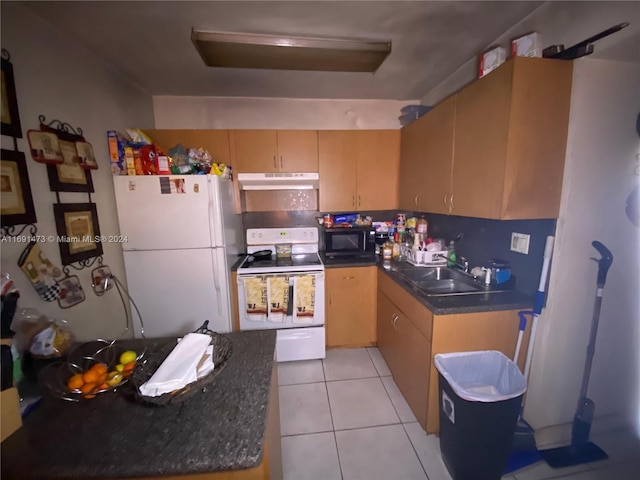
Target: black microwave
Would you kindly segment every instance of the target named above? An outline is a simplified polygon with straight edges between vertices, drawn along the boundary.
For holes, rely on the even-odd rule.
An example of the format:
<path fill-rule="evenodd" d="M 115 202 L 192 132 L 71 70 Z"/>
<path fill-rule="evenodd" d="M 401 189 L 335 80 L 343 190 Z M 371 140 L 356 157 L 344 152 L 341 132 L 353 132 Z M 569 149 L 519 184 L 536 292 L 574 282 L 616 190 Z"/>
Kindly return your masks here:
<path fill-rule="evenodd" d="M 324 228 L 324 241 L 325 253 L 327 257 L 348 256 L 373 256 L 375 253 L 375 230 L 371 227 L 360 227 L 342 228 L 339 227 L 335 228 Z"/>

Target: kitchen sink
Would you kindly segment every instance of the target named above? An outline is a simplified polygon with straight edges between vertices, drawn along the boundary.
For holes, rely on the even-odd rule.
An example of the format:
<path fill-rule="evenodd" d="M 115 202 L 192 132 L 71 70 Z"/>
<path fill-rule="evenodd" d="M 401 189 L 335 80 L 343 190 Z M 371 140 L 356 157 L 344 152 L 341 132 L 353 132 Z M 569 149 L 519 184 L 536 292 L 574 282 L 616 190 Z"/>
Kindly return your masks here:
<path fill-rule="evenodd" d="M 474 279 L 471 275 L 458 270 L 445 267 L 421 267 L 417 268 L 397 269 L 397 273 L 407 281 L 422 291 L 422 293 L 428 296 L 464 295 L 475 294 L 496 293 L 506 291 L 507 288 L 496 286 L 487 286 L 480 282 Z"/>

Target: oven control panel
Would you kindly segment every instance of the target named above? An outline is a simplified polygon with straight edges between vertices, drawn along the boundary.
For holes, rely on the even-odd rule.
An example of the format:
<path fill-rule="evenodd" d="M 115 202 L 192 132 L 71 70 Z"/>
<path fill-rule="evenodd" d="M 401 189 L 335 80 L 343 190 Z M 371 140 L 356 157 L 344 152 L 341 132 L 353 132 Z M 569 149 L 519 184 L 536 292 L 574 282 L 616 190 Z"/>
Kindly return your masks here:
<path fill-rule="evenodd" d="M 247 229 L 246 235 L 247 245 L 273 245 L 283 243 L 306 243 L 317 244 L 319 240 L 319 233 L 317 227 L 292 227 L 288 228 L 271 228 Z"/>

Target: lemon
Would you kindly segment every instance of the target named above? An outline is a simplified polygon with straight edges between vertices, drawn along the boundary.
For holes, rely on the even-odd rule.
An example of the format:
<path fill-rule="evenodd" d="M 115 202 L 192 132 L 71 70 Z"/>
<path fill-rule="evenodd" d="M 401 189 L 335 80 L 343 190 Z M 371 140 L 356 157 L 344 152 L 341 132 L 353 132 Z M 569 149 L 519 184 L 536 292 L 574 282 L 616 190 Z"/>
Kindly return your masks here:
<path fill-rule="evenodd" d="M 110 375 L 110 378 L 108 378 L 106 383 L 110 386 L 115 386 L 119 384 L 122 380 L 123 379 L 123 375 L 121 373 L 117 372 L 111 372 L 115 374 L 114 375 Z"/>
<path fill-rule="evenodd" d="M 115 367 L 117 371 L 118 372 L 122 372 L 124 369 L 124 365 L 122 364 L 117 364 Z"/>
<path fill-rule="evenodd" d="M 127 363 L 133 362 L 137 359 L 137 355 L 135 351 L 128 350 L 121 354 L 120 359 L 119 359 L 121 364 L 129 364 Z"/>

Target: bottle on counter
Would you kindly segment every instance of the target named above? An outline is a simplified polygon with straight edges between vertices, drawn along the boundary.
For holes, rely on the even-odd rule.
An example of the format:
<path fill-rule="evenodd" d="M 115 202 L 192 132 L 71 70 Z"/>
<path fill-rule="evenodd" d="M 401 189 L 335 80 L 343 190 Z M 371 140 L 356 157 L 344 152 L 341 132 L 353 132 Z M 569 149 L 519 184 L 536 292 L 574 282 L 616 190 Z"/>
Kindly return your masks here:
<path fill-rule="evenodd" d="M 451 240 L 447 249 L 447 266 L 449 267 L 453 267 L 457 262 L 457 256 L 455 250 L 455 245 L 453 240 Z"/>
<path fill-rule="evenodd" d="M 424 234 L 425 239 L 427 234 L 428 228 L 428 223 L 424 215 L 423 215 L 417 220 L 416 225 L 416 232 L 420 234 Z"/>
<path fill-rule="evenodd" d="M 382 250 L 382 254 L 383 260 L 391 260 L 393 255 L 393 246 L 391 242 L 388 241 L 383 245 Z"/>
<path fill-rule="evenodd" d="M 401 244 L 398 242 L 394 242 L 392 246 L 392 258 L 395 260 L 399 260 L 401 255 Z"/>

